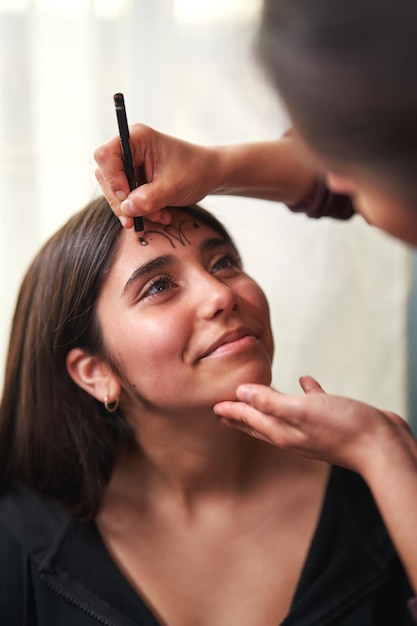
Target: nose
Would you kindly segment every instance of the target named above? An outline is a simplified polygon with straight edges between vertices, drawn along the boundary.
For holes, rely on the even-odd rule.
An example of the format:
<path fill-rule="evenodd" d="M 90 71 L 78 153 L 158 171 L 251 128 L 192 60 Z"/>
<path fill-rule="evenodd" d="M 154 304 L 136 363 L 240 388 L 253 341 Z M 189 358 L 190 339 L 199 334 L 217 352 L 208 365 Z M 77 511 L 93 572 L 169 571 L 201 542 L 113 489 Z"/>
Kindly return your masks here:
<path fill-rule="evenodd" d="M 201 319 L 209 320 L 231 312 L 237 309 L 239 304 L 240 298 L 234 289 L 225 283 L 210 274 L 206 274 L 204 281 L 200 276 L 199 283 L 199 296 L 198 317 Z"/>
<path fill-rule="evenodd" d="M 343 194 L 348 195 L 352 195 L 355 189 L 355 184 L 353 180 L 349 177 L 340 175 L 333 172 L 328 171 L 325 176 L 326 182 L 328 188 L 335 193 Z"/>

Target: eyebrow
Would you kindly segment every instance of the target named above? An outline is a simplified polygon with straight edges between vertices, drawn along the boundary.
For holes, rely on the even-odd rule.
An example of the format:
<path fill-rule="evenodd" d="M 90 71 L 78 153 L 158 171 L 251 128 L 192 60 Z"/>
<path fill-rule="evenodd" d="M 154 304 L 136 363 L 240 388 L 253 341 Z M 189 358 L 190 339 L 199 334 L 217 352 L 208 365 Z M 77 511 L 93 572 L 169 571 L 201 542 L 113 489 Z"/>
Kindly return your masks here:
<path fill-rule="evenodd" d="M 216 237 L 203 240 L 200 245 L 200 252 L 208 252 L 214 250 L 218 247 L 228 245 L 235 249 L 235 247 L 232 242 L 227 239 L 223 237 Z"/>
<path fill-rule="evenodd" d="M 123 295 L 125 295 L 126 291 L 136 282 L 141 278 L 157 270 L 162 269 L 170 265 L 178 263 L 177 259 L 174 255 L 168 254 L 170 255 L 164 255 L 157 257 L 146 263 L 138 267 L 131 275 L 126 283 L 123 291 Z"/>
<path fill-rule="evenodd" d="M 123 291 L 123 295 L 125 295 L 127 290 L 136 282 L 140 279 L 156 270 L 162 269 L 172 265 L 178 264 L 178 259 L 175 255 L 170 254 L 159 256 L 140 266 L 132 273 L 125 285 Z M 219 247 L 226 245 L 231 246 L 235 251 L 236 249 L 232 242 L 222 237 L 216 237 L 203 240 L 199 247 L 201 253 L 212 251 Z"/>

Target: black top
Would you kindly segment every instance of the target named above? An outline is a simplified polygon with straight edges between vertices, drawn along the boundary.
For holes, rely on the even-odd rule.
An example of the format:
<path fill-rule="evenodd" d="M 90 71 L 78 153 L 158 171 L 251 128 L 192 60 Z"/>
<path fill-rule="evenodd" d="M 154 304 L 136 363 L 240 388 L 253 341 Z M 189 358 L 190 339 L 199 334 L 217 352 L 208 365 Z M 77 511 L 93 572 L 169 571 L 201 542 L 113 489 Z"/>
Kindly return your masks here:
<path fill-rule="evenodd" d="M 49 502 L 22 486 L 0 498 L 0 613 L 2 626 L 93 626 L 99 623 L 111 626 L 158 626 L 158 621 L 149 608 L 127 581 L 110 557 L 94 524 L 84 524 L 72 518 L 58 506 Z M 357 474 L 333 467 L 318 524 L 289 613 L 281 626 L 410 626 L 413 622 L 405 604 L 412 591 L 367 487 Z"/>

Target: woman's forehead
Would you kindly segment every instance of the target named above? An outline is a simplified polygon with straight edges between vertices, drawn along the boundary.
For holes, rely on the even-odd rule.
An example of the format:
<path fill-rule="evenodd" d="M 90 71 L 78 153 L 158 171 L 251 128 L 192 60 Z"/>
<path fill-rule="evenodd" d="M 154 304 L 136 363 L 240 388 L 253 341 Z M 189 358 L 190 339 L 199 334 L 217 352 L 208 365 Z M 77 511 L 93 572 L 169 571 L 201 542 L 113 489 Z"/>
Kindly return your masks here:
<path fill-rule="evenodd" d="M 234 246 L 231 241 L 227 239 L 213 228 L 203 222 L 197 217 L 183 210 L 176 209 L 171 212 L 172 219 L 170 224 L 163 224 L 144 219 L 144 231 L 139 233 L 131 229 L 121 231 L 118 249 L 111 273 L 114 274 L 115 269 L 144 263 L 163 255 L 181 258 L 187 250 L 195 249 L 200 252 L 210 251 L 222 245 Z"/>
<path fill-rule="evenodd" d="M 138 242 L 143 247 L 160 243 L 159 238 L 163 238 L 163 243 L 167 243 L 173 250 L 180 246 L 192 245 L 193 241 L 201 235 L 201 227 L 205 225 L 192 216 L 184 213 L 179 215 L 177 214 L 170 224 L 162 224 L 145 221 L 145 230 L 137 236 Z M 199 233 L 194 231 L 200 231 Z"/>
<path fill-rule="evenodd" d="M 165 224 L 144 219 L 144 231 L 139 233 L 132 230 L 124 231 L 121 236 L 122 242 L 122 248 L 133 248 L 134 252 L 142 257 L 162 253 L 174 253 L 189 246 L 200 245 L 202 239 L 209 238 L 223 239 L 226 242 L 223 236 L 214 228 L 208 225 L 197 216 L 185 210 L 173 208 L 169 209 L 171 216 L 171 223 Z"/>

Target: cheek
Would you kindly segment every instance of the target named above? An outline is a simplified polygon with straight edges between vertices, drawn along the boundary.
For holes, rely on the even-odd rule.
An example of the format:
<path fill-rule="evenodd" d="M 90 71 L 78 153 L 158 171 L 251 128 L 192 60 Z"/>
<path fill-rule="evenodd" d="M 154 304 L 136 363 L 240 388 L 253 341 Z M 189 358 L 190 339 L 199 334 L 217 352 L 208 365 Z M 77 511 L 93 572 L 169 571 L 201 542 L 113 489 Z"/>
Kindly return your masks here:
<path fill-rule="evenodd" d="M 186 317 L 173 315 L 161 316 L 154 313 L 139 322 L 134 318 L 115 334 L 113 334 L 107 344 L 110 351 L 114 356 L 124 378 L 135 390 L 140 396 L 155 399 L 162 385 L 166 386 L 175 376 L 185 348 L 187 344 L 190 324 Z"/>
<path fill-rule="evenodd" d="M 267 299 L 264 293 L 257 283 L 251 281 L 251 282 L 247 284 L 240 294 L 243 302 L 248 309 L 262 324 L 265 335 L 266 344 L 271 356 L 273 355 L 274 347 L 271 324 L 270 317 L 270 311 Z"/>
<path fill-rule="evenodd" d="M 410 209 L 400 203 L 397 199 L 394 199 L 387 195 L 382 196 L 364 193 L 358 196 L 356 206 L 358 211 L 368 223 L 384 231 L 393 236 L 415 245 L 417 239 L 414 235 L 416 222 L 416 215 L 414 209 Z"/>
<path fill-rule="evenodd" d="M 265 322 L 269 322 L 269 305 L 266 297 L 264 293 L 258 284 L 251 281 L 246 285 L 242 289 L 241 297 L 252 307 L 254 311 L 258 311 L 260 317 L 265 318 Z"/>
<path fill-rule="evenodd" d="M 182 329 L 187 327 L 180 317 L 178 320 L 175 316 L 166 316 L 161 319 L 156 315 L 138 323 L 134 321 L 124 329 L 123 350 L 119 350 L 124 356 L 124 360 L 132 362 L 138 368 L 142 370 L 146 369 L 150 364 L 158 364 L 159 367 L 163 367 L 165 362 L 170 360 L 173 355 L 178 355 L 181 351 L 181 347 L 184 340 L 184 329 Z"/>

